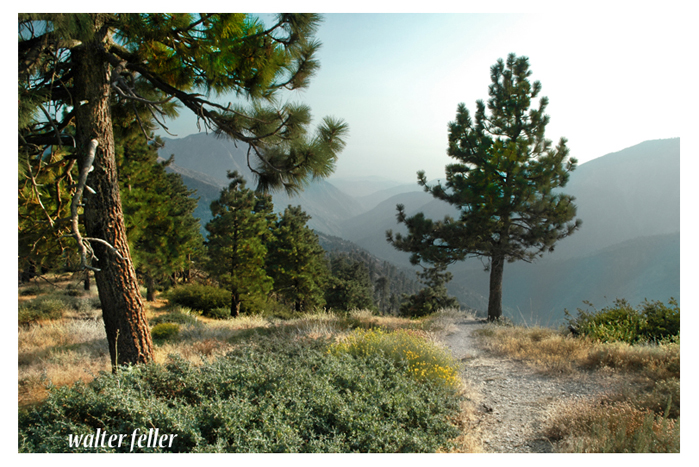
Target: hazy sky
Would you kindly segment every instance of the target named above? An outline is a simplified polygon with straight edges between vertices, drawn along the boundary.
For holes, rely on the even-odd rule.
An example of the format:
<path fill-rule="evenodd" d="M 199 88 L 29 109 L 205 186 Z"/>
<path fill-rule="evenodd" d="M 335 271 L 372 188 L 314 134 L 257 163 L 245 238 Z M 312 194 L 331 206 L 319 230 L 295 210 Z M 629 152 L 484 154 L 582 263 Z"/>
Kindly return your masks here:
<path fill-rule="evenodd" d="M 425 170 L 429 179 L 444 177 L 444 166 L 452 161 L 446 154 L 448 122 L 454 119 L 458 103 L 463 102 L 473 114 L 476 100 L 487 100 L 491 65 L 511 52 L 529 57 L 533 80 L 542 82 L 542 95 L 549 97 L 547 137 L 556 143 L 561 136 L 568 138 L 572 156 L 583 162 L 648 140 L 681 136 L 677 120 L 683 112 L 685 89 L 677 70 L 688 57 L 682 52 L 683 31 L 671 12 L 589 11 L 519 14 L 373 14 L 327 13 L 316 37 L 324 44 L 318 56 L 321 67 L 306 91 L 288 94 L 288 100 L 308 103 L 316 120 L 330 114 L 343 119 L 351 126 L 346 148 L 340 157 L 334 178 L 368 174 L 412 182 L 418 170 Z M 170 124 L 170 130 L 181 137 L 198 131 L 192 116 Z"/>

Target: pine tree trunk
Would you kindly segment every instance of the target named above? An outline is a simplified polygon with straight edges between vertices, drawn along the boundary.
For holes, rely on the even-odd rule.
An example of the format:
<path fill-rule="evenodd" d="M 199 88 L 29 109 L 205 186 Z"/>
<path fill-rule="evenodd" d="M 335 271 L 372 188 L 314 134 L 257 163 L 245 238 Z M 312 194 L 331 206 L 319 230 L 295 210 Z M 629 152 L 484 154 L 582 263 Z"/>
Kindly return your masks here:
<path fill-rule="evenodd" d="M 90 275 L 89 270 L 85 270 L 84 286 L 84 290 L 87 291 L 89 291 L 90 287 Z"/>
<path fill-rule="evenodd" d="M 91 139 L 97 139 L 99 144 L 92 171 L 88 177 L 88 184 L 96 193 L 84 192 L 84 216 L 86 236 L 105 240 L 117 249 L 123 258 L 119 258 L 100 243 L 92 242 L 96 258 L 92 265 L 101 270 L 94 273 L 101 303 L 112 365 L 144 363 L 153 360 L 153 346 L 138 285 L 127 242 L 118 184 L 110 106 L 110 69 L 101 58 L 102 44 L 106 32 L 100 30 L 100 17 L 96 15 L 96 36 L 94 42 L 87 43 L 73 52 L 73 59 L 77 64 L 75 76 L 76 132 L 79 168 L 85 166 L 86 150 Z"/>
<path fill-rule="evenodd" d="M 240 315 L 241 302 L 237 294 L 233 293 L 232 292 L 231 299 L 231 316 L 232 318 L 236 318 Z"/>
<path fill-rule="evenodd" d="M 488 321 L 493 321 L 499 319 L 502 315 L 502 285 L 504 266 L 505 260 L 503 256 L 498 255 L 494 255 L 491 259 L 490 278 L 488 312 Z"/>

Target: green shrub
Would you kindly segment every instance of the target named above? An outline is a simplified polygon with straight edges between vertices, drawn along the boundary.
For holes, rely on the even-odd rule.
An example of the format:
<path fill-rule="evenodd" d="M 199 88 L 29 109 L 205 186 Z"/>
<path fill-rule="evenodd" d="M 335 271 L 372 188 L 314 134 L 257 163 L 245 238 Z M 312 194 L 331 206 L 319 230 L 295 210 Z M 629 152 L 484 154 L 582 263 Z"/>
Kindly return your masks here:
<path fill-rule="evenodd" d="M 355 329 L 344 341 L 333 345 L 330 351 L 336 354 L 345 353 L 355 356 L 364 357 L 376 354 L 383 355 L 395 362 L 402 362 L 408 365 L 406 369 L 410 376 L 422 381 L 431 381 L 449 387 L 455 388 L 459 385 L 458 372 L 458 365 L 449 352 L 436 346 L 428 341 L 416 331 L 406 330 L 400 330 L 389 332 L 379 329 Z"/>
<path fill-rule="evenodd" d="M 575 332 L 603 342 L 609 342 L 620 341 L 629 343 L 646 342 L 656 342 L 674 336 L 679 336 L 680 312 L 675 299 L 669 300 L 670 308 L 659 302 L 643 302 L 640 311 L 632 307 L 627 301 L 621 299 L 615 301 L 613 306 L 590 312 L 579 309 L 577 318 L 571 318 L 567 310 L 565 311 L 570 326 Z"/>
<path fill-rule="evenodd" d="M 170 303 L 201 311 L 205 314 L 213 309 L 220 308 L 230 307 L 231 299 L 229 291 L 216 287 L 197 284 L 187 284 L 175 287 L 166 294 L 166 297 Z"/>
<path fill-rule="evenodd" d="M 646 300 L 642 305 L 642 312 L 644 320 L 640 332 L 643 337 L 651 341 L 658 341 L 675 336 L 679 336 L 680 332 L 680 311 L 679 306 L 674 298 L 671 298 L 668 303 L 669 307 L 659 301 L 649 302 Z"/>
<path fill-rule="evenodd" d="M 28 287 L 19 289 L 19 296 L 39 295 L 45 292 L 46 291 L 42 288 L 37 286 L 30 286 Z"/>
<path fill-rule="evenodd" d="M 399 311 L 400 315 L 413 318 L 425 316 L 432 314 L 442 309 L 453 308 L 459 308 L 460 304 L 456 298 L 448 296 L 446 288 L 442 285 L 437 287 L 425 287 L 417 293 L 407 297 L 406 301 L 401 304 Z"/>
<path fill-rule="evenodd" d="M 210 318 L 215 319 L 223 320 L 231 318 L 231 311 L 230 307 L 220 307 L 204 311 L 203 315 Z"/>
<path fill-rule="evenodd" d="M 175 337 L 179 334 L 180 329 L 180 325 L 175 323 L 165 322 L 154 325 L 151 331 L 151 335 L 153 339 L 158 340 L 167 340 L 171 339 Z"/>
<path fill-rule="evenodd" d="M 198 323 L 196 315 L 189 309 L 181 307 L 177 307 L 177 308 L 170 312 L 163 315 L 157 317 L 150 321 L 154 325 L 162 323 L 174 323 L 188 325 L 192 325 Z"/>
<path fill-rule="evenodd" d="M 19 306 L 18 311 L 18 324 L 26 324 L 40 320 L 45 320 L 58 319 L 62 318 L 64 310 L 70 307 L 65 301 L 59 298 L 47 296 L 49 297 L 39 297 L 28 301 Z"/>
<path fill-rule="evenodd" d="M 451 447 L 450 441 L 461 433 L 451 421 L 459 412 L 460 400 L 455 391 L 444 387 L 419 383 L 407 375 L 406 363 L 398 363 L 377 354 L 356 358 L 344 353 L 337 355 L 329 353 L 325 342 L 312 342 L 242 348 L 227 357 L 199 366 L 174 358 L 166 365 L 150 364 L 119 371 L 116 375 L 103 373 L 91 383 L 53 389 L 46 402 L 19 414 L 18 447 L 19 452 L 129 452 L 131 433 L 138 428 L 143 433 L 154 427 L 162 434 L 177 435 L 171 448 L 137 448 L 133 451 L 212 452 L 431 452 Z M 108 434 L 129 434 L 129 441 L 122 448 L 68 446 L 68 435 L 94 434 L 98 427 Z"/>

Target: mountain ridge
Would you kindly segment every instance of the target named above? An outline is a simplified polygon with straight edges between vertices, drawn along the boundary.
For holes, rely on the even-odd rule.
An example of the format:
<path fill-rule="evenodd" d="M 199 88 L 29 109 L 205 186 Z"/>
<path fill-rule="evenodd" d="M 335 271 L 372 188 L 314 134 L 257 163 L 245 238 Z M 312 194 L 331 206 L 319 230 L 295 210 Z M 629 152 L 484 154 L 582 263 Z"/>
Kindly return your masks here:
<path fill-rule="evenodd" d="M 637 258 L 655 255 L 655 261 L 670 278 L 646 298 L 665 300 L 672 296 L 679 300 L 680 160 L 680 139 L 672 139 L 646 141 L 582 164 L 572 173 L 568 184 L 562 191 L 576 197 L 579 218 L 583 220 L 582 228 L 571 236 L 558 242 L 554 251 L 531 265 L 514 263 L 506 267 L 503 291 L 503 308 L 506 315 L 517 319 L 521 309 L 547 316 L 549 307 L 554 307 L 556 319 L 560 319 L 561 307 L 574 309 L 582 303 L 555 301 L 561 290 L 581 290 L 569 295 L 579 301 L 600 299 L 592 288 L 604 288 L 575 272 L 585 271 L 597 276 L 616 267 L 614 263 L 635 265 L 626 277 L 627 285 L 619 284 L 618 289 L 632 296 L 624 297 L 635 304 L 652 277 L 652 264 Z M 355 187 L 358 192 L 380 188 L 383 182 L 389 185 L 364 196 L 352 197 L 326 180 L 313 181 L 299 197 L 291 198 L 278 193 L 273 196 L 276 211 L 282 211 L 288 204 L 299 205 L 312 217 L 309 225 L 316 231 L 345 239 L 378 258 L 402 268 L 416 270 L 409 264 L 409 254 L 395 250 L 385 239 L 386 230 L 405 232 L 402 225 L 395 223 L 396 204 L 404 204 L 408 215 L 421 212 L 434 219 L 459 215 L 455 208 L 423 191 L 416 183 L 415 188 L 379 177 L 370 178 L 366 184 Z M 208 205 L 227 182 L 224 171 L 235 168 L 254 180 L 253 174 L 245 168 L 244 149 L 221 146 L 225 141 L 216 138 L 209 146 L 205 137 L 192 138 L 185 143 L 179 146 L 175 140 L 168 140 L 160 155 L 175 152 L 175 162 L 169 170 L 180 172 L 189 188 L 195 187 L 201 199 L 197 212 L 205 225 Z M 450 267 L 455 276 L 448 288 L 466 306 L 481 310 L 487 306 L 487 277 L 480 262 L 471 260 Z M 218 171 L 198 175 L 197 168 Z M 530 290 L 536 290 L 540 299 L 531 295 Z M 601 270 L 592 273 L 595 262 Z M 645 286 L 629 286 L 634 281 Z"/>

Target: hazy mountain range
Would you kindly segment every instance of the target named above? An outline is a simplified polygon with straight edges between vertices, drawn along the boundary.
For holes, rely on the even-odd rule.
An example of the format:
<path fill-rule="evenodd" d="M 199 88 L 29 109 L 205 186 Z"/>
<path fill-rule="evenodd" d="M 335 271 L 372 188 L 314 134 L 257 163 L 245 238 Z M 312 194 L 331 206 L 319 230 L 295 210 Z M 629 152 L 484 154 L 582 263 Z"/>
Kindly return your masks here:
<path fill-rule="evenodd" d="M 562 318 L 564 307 L 574 312 L 586 299 L 599 308 L 611 304 L 615 298 L 625 298 L 634 305 L 645 299 L 667 301 L 671 296 L 680 299 L 680 139 L 651 140 L 579 165 L 563 191 L 576 197 L 579 218 L 583 220 L 583 226 L 578 232 L 558 243 L 555 252 L 531 264 L 519 262 L 506 264 L 503 288 L 504 313 L 514 319 L 554 324 Z M 385 240 L 385 230 L 402 231 L 395 218 L 397 204 L 403 204 L 408 214 L 420 211 L 435 219 L 456 213 L 453 207 L 435 199 L 415 183 L 410 185 L 378 177 L 335 179 L 328 181 L 314 181 L 299 197 L 290 198 L 281 192 L 273 195 L 276 211 L 282 211 L 288 204 L 299 205 L 313 218 L 308 224 L 317 231 L 350 241 L 379 258 L 403 267 L 409 267 L 408 254 L 396 251 Z M 161 157 L 176 156 L 170 169 L 181 174 L 185 183 L 201 199 L 196 214 L 204 225 L 211 217 L 208 207 L 227 183 L 226 170 L 236 170 L 249 180 L 249 186 L 254 187 L 254 179 L 246 164 L 246 150 L 226 140 L 202 133 L 179 139 L 165 139 L 165 147 L 160 150 Z M 454 278 L 448 287 L 464 306 L 484 311 L 487 306 L 488 276 L 480 260 L 471 260 L 452 266 Z"/>

